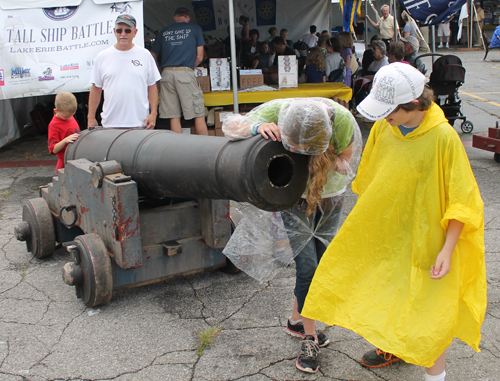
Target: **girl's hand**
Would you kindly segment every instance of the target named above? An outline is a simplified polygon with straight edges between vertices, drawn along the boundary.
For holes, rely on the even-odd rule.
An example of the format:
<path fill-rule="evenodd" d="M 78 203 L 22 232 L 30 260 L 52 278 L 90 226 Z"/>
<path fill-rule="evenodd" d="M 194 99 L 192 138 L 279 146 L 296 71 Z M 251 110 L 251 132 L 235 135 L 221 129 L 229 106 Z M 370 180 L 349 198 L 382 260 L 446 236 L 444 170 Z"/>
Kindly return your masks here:
<path fill-rule="evenodd" d="M 280 137 L 279 127 L 274 123 L 263 123 L 259 125 L 257 132 L 261 134 L 265 139 L 269 139 L 270 138 L 274 141 L 281 141 L 281 135 Z"/>
<path fill-rule="evenodd" d="M 431 266 L 431 279 L 441 279 L 445 277 L 449 272 L 451 267 L 452 251 L 451 253 L 445 250 L 443 250 L 438 254 L 435 265 Z"/>

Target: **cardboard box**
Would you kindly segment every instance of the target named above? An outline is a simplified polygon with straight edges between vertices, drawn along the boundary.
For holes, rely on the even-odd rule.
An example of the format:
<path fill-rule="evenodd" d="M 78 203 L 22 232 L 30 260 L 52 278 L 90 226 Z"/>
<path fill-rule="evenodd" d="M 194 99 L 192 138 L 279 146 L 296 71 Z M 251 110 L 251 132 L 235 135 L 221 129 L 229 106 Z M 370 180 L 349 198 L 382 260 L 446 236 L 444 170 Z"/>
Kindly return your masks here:
<path fill-rule="evenodd" d="M 224 136 L 224 132 L 223 134 L 222 129 L 216 128 L 215 131 L 215 136 L 221 136 L 223 137 Z"/>
<path fill-rule="evenodd" d="M 215 136 L 215 129 L 211 127 L 209 127 L 208 130 L 208 135 L 211 136 Z"/>
<path fill-rule="evenodd" d="M 258 75 L 240 75 L 240 81 L 239 85 L 241 89 L 245 87 L 263 85 L 264 83 L 264 76 L 265 75 L 262 74 Z"/>
<path fill-rule="evenodd" d="M 239 71 L 239 75 L 258 75 L 262 74 L 262 69 L 240 69 Z"/>
<path fill-rule="evenodd" d="M 234 111 L 221 111 L 219 110 L 215 112 L 215 129 L 219 129 L 222 128 L 223 121 L 226 116 L 235 114 L 232 112 Z"/>
<path fill-rule="evenodd" d="M 211 91 L 210 84 L 210 77 L 208 76 L 199 76 L 197 78 L 200 84 L 200 87 L 203 93 L 208 93 Z"/>

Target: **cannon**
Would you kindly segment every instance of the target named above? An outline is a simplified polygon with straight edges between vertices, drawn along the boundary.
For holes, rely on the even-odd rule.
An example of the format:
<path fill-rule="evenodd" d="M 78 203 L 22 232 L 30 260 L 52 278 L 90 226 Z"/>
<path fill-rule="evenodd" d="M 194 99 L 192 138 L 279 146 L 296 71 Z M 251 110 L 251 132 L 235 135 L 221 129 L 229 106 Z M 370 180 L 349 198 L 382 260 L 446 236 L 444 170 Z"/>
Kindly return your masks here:
<path fill-rule="evenodd" d="M 308 157 L 286 151 L 280 143 L 264 139 L 260 136 L 234 142 L 222 137 L 184 135 L 162 130 L 110 129 L 98 128 L 84 131 L 75 143 L 68 145 L 65 156 L 65 169 L 60 169 L 49 185 L 40 188 L 40 197 L 23 202 L 22 221 L 15 229 L 16 239 L 26 242 L 27 250 L 39 259 L 53 255 L 57 244 L 65 245 L 72 259 L 63 266 L 63 279 L 69 285 L 75 286 L 76 295 L 89 307 L 109 303 L 114 290 L 148 284 L 173 277 L 226 266 L 226 259 L 222 251 L 232 232 L 229 200 L 248 202 L 262 209 L 272 211 L 282 210 L 294 204 L 304 192 L 308 176 Z"/>

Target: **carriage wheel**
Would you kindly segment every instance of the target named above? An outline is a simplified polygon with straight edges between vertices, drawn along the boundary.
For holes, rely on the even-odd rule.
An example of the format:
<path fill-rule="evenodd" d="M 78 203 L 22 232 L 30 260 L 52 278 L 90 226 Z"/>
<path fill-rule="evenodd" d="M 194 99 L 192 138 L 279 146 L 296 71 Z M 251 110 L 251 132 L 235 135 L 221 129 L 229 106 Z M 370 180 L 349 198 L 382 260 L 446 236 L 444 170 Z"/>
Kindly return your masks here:
<path fill-rule="evenodd" d="M 494 161 L 498 163 L 500 163 L 500 155 L 499 153 L 495 153 L 494 156 Z"/>
<path fill-rule="evenodd" d="M 465 133 L 471 133 L 473 129 L 473 123 L 467 120 L 465 120 L 461 125 L 461 130 Z"/>
<path fill-rule="evenodd" d="M 75 237 L 75 247 L 71 249 L 73 262 L 66 263 L 63 267 L 63 278 L 66 283 L 76 287 L 76 293 L 78 298 L 82 298 L 87 307 L 94 307 L 100 305 L 109 303 L 112 296 L 113 285 L 111 261 L 107 250 L 101 238 L 96 234 L 89 234 Z"/>
<path fill-rule="evenodd" d="M 27 251 L 33 254 L 36 258 L 41 259 L 52 255 L 55 250 L 55 232 L 51 212 L 46 202 L 42 197 L 28 200 L 23 203 L 22 217 L 23 221 L 14 229 L 17 240 L 26 242 Z"/>

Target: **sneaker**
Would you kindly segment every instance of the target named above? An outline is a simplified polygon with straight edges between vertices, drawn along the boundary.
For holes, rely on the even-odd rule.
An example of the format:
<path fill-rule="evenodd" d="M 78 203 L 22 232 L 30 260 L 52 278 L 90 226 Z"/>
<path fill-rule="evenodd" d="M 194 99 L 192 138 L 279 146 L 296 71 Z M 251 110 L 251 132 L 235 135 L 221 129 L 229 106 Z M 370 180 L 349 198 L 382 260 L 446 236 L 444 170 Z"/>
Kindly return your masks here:
<path fill-rule="evenodd" d="M 388 352 L 385 352 L 379 349 L 374 349 L 364 354 L 361 361 L 363 365 L 367 367 L 374 368 L 384 367 L 400 361 L 401 359 Z"/>
<path fill-rule="evenodd" d="M 439 44 L 437 48 L 443 48 L 443 44 Z"/>
<path fill-rule="evenodd" d="M 292 324 L 291 323 L 289 318 L 287 324 L 287 328 L 286 330 L 288 334 L 294 337 L 302 338 L 306 337 L 304 328 L 302 322 L 300 322 L 294 325 Z M 317 333 L 319 347 L 325 347 L 329 345 L 330 341 L 324 333 L 320 332 Z"/>
<path fill-rule="evenodd" d="M 445 47 L 449 49 L 450 48 L 448 43 L 447 42 Z"/>
<path fill-rule="evenodd" d="M 317 356 L 320 352 L 318 344 L 315 340 L 313 336 L 306 336 L 301 344 L 301 352 L 297 358 L 296 363 L 296 367 L 300 370 L 304 372 L 311 373 L 316 373 L 319 369 Z"/>

